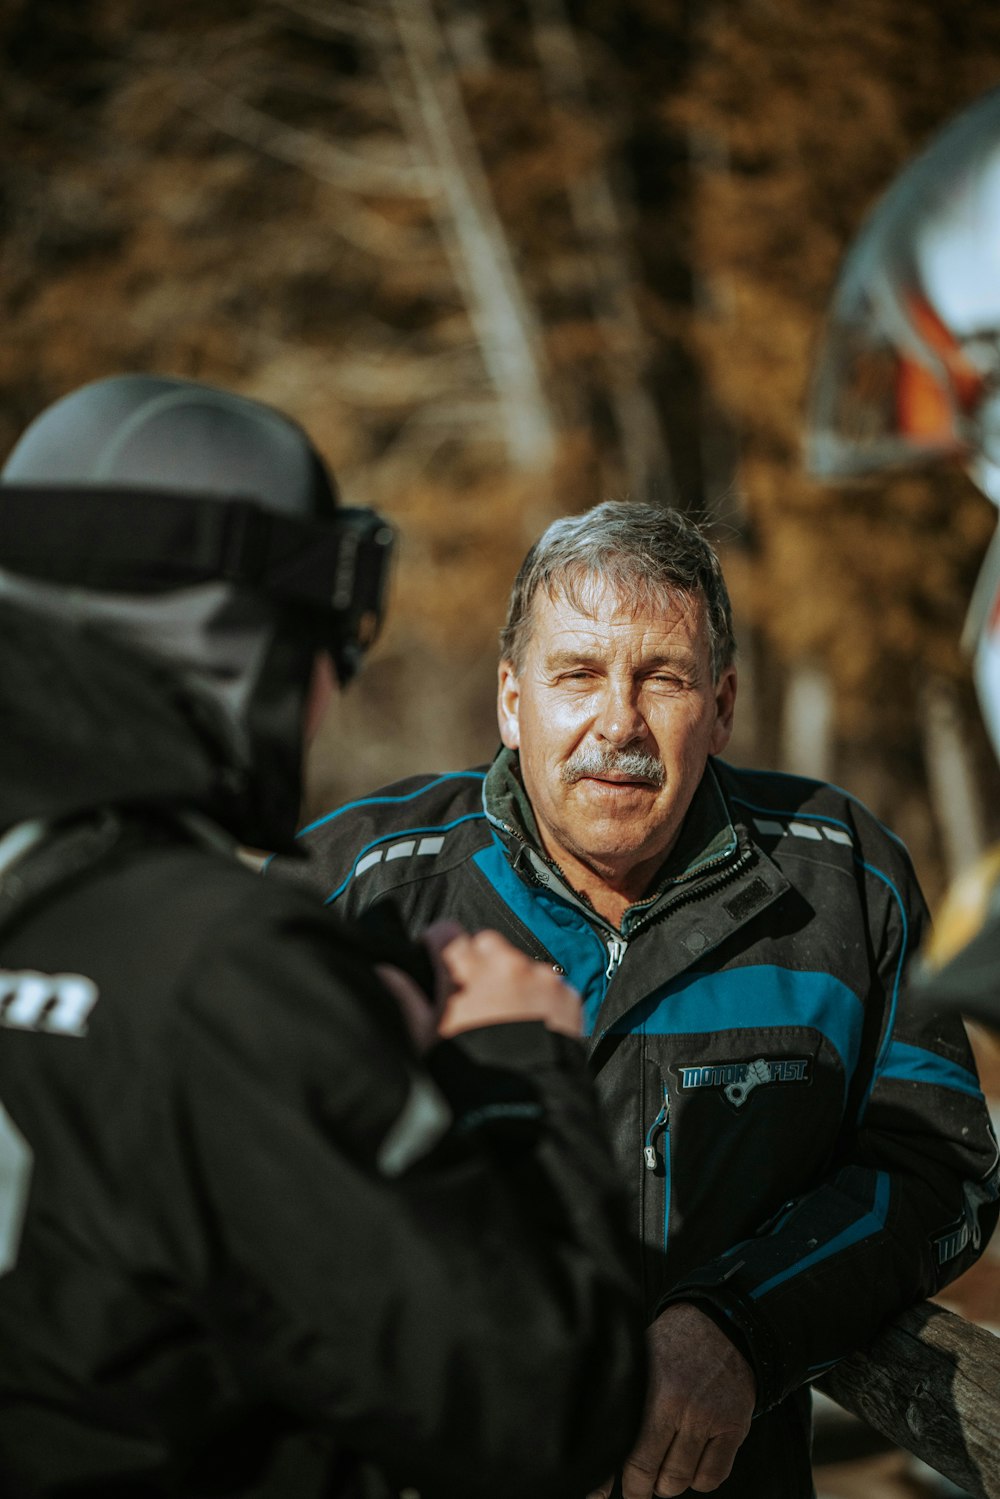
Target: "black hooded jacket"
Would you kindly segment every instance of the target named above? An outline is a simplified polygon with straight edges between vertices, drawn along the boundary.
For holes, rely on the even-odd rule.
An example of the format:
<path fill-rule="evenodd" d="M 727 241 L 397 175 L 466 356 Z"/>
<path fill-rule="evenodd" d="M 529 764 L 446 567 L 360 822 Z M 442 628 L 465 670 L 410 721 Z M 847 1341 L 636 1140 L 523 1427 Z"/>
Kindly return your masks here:
<path fill-rule="evenodd" d="M 259 878 L 235 858 L 233 839 L 252 834 L 210 732 L 166 674 L 95 637 L 0 606 L 0 1370 L 0 1491 L 6 1499 L 240 1496 L 337 1499 L 370 1484 L 417 1488 L 425 1499 L 577 1499 L 616 1464 L 636 1431 L 642 1395 L 642 1330 L 610 1164 L 578 1046 L 533 1024 L 477 1031 L 463 1054 L 445 1044 L 421 1064 L 366 952 L 312 896 Z"/>

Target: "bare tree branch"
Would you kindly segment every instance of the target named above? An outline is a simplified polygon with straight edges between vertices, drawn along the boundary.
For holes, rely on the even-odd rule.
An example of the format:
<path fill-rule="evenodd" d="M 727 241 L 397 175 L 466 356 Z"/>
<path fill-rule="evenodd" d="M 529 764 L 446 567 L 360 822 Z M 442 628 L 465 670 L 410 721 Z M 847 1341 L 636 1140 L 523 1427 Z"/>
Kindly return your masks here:
<path fill-rule="evenodd" d="M 322 4 L 303 0 L 271 0 L 271 8 L 291 15 L 312 28 L 315 33 L 333 34 L 380 45 L 385 43 L 391 38 L 391 23 L 366 0 L 359 4 L 352 4 L 347 0 L 322 0 Z"/>
<path fill-rule="evenodd" d="M 365 151 L 346 151 L 310 132 L 283 123 L 195 72 L 183 74 L 190 105 L 206 122 L 262 152 L 303 170 L 319 180 L 346 191 L 374 194 L 382 192 L 400 196 L 424 197 L 436 191 L 432 175 L 401 159 L 398 149 L 381 137 Z"/>
<path fill-rule="evenodd" d="M 338 359 L 335 375 L 337 391 L 349 400 L 363 404 L 372 409 L 422 405 L 443 398 L 450 400 L 468 396 L 478 385 L 485 387 L 485 380 L 474 347 L 447 355 L 416 356 L 399 349 L 380 358 L 359 355 Z"/>

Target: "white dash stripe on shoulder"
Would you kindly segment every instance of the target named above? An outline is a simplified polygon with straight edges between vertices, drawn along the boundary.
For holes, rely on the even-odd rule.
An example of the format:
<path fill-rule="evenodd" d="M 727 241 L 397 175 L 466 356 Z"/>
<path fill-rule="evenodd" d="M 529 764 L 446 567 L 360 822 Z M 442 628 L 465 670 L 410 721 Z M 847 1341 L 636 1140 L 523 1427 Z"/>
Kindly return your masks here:
<path fill-rule="evenodd" d="M 773 819 L 754 817 L 753 821 L 756 828 L 762 835 L 785 837 L 791 836 L 819 842 L 824 838 L 839 845 L 853 846 L 853 839 L 847 830 L 820 823 L 809 823 L 799 820 L 793 820 L 786 824 Z"/>
<path fill-rule="evenodd" d="M 354 870 L 354 876 L 357 877 L 384 860 L 388 861 L 417 855 L 434 855 L 440 852 L 445 842 L 444 835 L 421 838 L 418 843 L 416 839 L 405 840 L 392 844 L 387 848 L 377 848 L 362 856 L 358 861 Z"/>

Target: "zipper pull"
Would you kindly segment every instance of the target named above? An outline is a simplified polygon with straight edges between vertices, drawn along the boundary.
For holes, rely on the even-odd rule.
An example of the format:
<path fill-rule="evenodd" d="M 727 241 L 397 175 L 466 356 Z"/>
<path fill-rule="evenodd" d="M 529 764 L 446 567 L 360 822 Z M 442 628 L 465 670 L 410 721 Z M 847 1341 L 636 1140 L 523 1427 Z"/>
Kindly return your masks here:
<path fill-rule="evenodd" d="M 669 1126 L 670 1103 L 665 1084 L 664 1087 L 664 1100 L 659 1112 L 649 1129 L 643 1151 L 645 1169 L 655 1171 L 658 1166 L 659 1160 L 654 1140 L 656 1135 L 661 1129 L 666 1130 Z"/>
<path fill-rule="evenodd" d="M 610 980 L 614 975 L 621 962 L 627 948 L 626 940 L 616 935 L 608 936 L 609 960 L 605 975 Z"/>

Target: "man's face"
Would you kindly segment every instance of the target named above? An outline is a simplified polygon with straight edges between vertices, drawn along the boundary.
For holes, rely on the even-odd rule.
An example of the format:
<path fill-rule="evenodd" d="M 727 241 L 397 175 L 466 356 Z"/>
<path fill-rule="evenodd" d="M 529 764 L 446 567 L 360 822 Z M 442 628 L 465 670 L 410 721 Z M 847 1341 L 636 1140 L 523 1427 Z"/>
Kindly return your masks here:
<path fill-rule="evenodd" d="M 587 611 L 583 613 L 559 592 L 553 599 L 540 591 L 533 603 L 530 638 L 520 676 L 507 661 L 500 664 L 498 718 L 504 745 L 519 751 L 522 776 L 547 853 L 581 889 L 596 879 L 632 900 L 641 896 L 673 843 L 710 755 L 722 751 L 730 737 L 736 686 L 735 669 L 729 668 L 713 683 L 704 601 L 679 600 L 667 615 L 632 606 L 598 578 L 586 595 Z"/>

